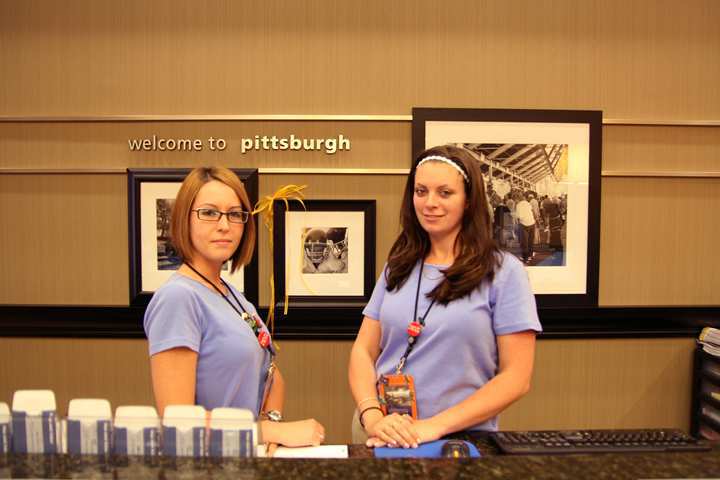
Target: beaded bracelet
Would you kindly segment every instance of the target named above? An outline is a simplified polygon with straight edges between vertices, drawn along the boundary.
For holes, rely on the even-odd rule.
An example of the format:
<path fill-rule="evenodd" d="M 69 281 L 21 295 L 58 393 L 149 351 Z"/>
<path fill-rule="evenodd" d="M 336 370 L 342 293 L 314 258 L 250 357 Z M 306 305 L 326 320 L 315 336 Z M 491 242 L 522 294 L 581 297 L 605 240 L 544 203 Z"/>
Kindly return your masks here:
<path fill-rule="evenodd" d="M 372 410 L 374 409 L 382 412 L 381 408 L 377 406 L 371 406 L 362 410 L 359 415 L 359 422 L 364 429 L 365 427 L 363 420 L 363 416 L 367 411 Z"/>

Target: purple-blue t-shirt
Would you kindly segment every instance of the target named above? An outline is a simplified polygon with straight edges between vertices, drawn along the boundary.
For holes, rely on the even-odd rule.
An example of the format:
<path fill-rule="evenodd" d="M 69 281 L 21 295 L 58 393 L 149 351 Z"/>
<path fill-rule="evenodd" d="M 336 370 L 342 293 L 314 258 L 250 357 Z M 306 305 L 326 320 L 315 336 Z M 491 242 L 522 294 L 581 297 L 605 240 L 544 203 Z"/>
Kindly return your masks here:
<path fill-rule="evenodd" d="M 502 265 L 496 270 L 492 282 L 485 280 L 480 287 L 465 297 L 451 301 L 445 306 L 436 302 L 427 315 L 424 328 L 407 360 L 403 373 L 414 375 L 419 418 L 429 418 L 457 404 L 475 392 L 498 373 L 498 358 L 496 336 L 531 330 L 538 332 L 542 330 L 537 314 L 536 305 L 523 264 L 510 254 L 502 253 Z M 371 298 L 363 313 L 368 318 L 380 321 L 381 331 L 380 354 L 376 362 L 377 375 L 393 373 L 407 346 L 407 327 L 412 320 L 420 265 L 419 261 L 400 289 L 388 293 L 384 270 L 377 282 Z M 443 278 L 442 270 L 448 267 L 424 264 L 418 307 L 418 316 L 424 315 L 431 301 L 426 296 Z M 469 430 L 497 431 L 497 416 L 473 426 Z"/>
<path fill-rule="evenodd" d="M 219 407 L 232 407 L 249 409 L 257 415 L 261 407 L 265 378 L 270 361 L 270 353 L 259 345 L 257 338 L 250 327 L 217 292 L 197 281 L 183 275 L 176 273 L 155 292 L 146 310 L 144 321 L 145 332 L 149 342 L 149 355 L 179 347 L 186 347 L 198 353 L 196 377 L 196 404 L 208 409 Z M 240 292 L 230 286 L 246 311 L 260 321 L 255 309 Z M 233 297 L 229 294 L 228 299 L 241 311 Z M 267 331 L 265 325 L 261 323 L 263 330 Z"/>

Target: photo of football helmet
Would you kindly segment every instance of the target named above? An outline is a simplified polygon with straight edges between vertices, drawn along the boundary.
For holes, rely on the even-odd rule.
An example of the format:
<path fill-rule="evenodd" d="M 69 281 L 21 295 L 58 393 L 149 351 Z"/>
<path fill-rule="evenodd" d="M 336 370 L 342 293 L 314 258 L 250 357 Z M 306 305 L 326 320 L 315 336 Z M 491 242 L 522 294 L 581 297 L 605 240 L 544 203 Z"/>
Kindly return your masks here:
<path fill-rule="evenodd" d="M 329 252 L 328 249 L 327 237 L 326 232 L 318 228 L 314 228 L 307 232 L 304 241 L 304 249 L 306 257 L 314 264 L 317 265 L 321 263 L 327 256 Z"/>

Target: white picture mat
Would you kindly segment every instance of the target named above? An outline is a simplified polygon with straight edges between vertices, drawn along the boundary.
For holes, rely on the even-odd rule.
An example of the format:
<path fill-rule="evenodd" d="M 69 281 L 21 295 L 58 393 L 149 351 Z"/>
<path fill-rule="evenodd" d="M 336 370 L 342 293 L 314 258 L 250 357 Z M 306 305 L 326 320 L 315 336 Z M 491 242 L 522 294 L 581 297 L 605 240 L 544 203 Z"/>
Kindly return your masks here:
<path fill-rule="evenodd" d="M 142 260 L 140 290 L 146 292 L 154 292 L 174 274 L 177 270 L 159 270 L 157 260 L 157 199 L 174 199 L 177 195 L 182 182 L 141 182 L 140 187 L 140 216 L 141 256 Z M 244 293 L 244 270 L 241 266 L 234 274 L 229 274 L 229 263 L 228 270 L 224 270 L 220 275 L 224 280 Z"/>
<path fill-rule="evenodd" d="M 587 294 L 587 236 L 589 191 L 589 139 L 590 125 L 583 123 L 555 123 L 428 121 L 425 125 L 425 148 L 452 143 L 568 144 L 567 206 L 566 264 L 562 266 L 526 266 L 534 294 Z"/>
<path fill-rule="evenodd" d="M 308 296 L 312 295 L 331 296 L 364 296 L 365 220 L 365 213 L 350 211 L 323 212 L 285 211 L 286 292 L 292 296 Z M 310 227 L 347 227 L 348 249 L 348 266 L 347 273 L 316 273 L 306 274 L 302 273 L 303 250 L 302 240 L 304 228 Z"/>

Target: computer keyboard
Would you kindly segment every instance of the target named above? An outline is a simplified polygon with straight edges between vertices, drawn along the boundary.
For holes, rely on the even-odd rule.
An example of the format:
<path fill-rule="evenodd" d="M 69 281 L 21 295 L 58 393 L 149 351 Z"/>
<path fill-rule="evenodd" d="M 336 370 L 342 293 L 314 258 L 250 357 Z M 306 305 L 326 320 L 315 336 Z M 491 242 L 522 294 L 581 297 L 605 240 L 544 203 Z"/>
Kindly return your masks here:
<path fill-rule="evenodd" d="M 507 454 L 560 454 L 583 453 L 656 452 L 687 451 L 701 451 L 708 450 L 712 447 L 706 442 L 692 438 L 680 430 L 672 429 L 643 429 L 641 430 L 577 430 L 555 431 L 516 431 L 494 432 L 490 435 L 501 451 Z"/>

